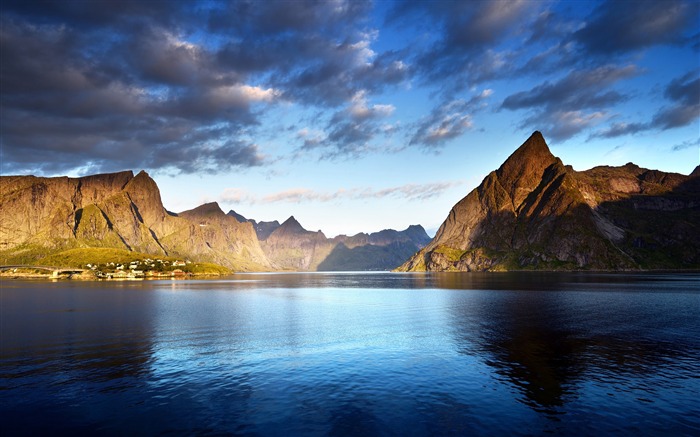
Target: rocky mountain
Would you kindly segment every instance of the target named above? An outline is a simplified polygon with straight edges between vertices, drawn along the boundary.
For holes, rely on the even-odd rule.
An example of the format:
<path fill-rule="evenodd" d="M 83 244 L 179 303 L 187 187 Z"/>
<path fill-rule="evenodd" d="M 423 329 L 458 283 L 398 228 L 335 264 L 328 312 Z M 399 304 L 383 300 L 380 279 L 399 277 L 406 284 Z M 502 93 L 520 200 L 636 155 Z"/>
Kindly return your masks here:
<path fill-rule="evenodd" d="M 351 236 L 342 235 L 329 239 L 320 230 L 316 232 L 306 230 L 293 216 L 280 225 L 278 221 L 268 222 L 258 222 L 248 219 L 234 211 L 229 211 L 228 215 L 234 217 L 240 222 L 249 222 L 255 227 L 262 248 L 273 266 L 283 270 L 318 271 L 341 271 L 390 270 L 397 267 L 431 240 L 421 225 L 413 225 L 403 231 L 389 230 L 369 234 L 361 233 Z"/>
<path fill-rule="evenodd" d="M 237 270 L 252 270 L 269 269 L 269 263 L 260 248 L 252 226 L 248 224 L 243 225 L 232 219 L 225 221 L 226 215 L 221 212 L 224 220 L 212 219 L 211 223 L 199 217 L 198 212 L 192 211 L 180 216 L 169 212 L 163 207 L 158 187 L 151 177 L 143 171 L 134 176 L 132 171 L 76 178 L 61 177 L 45 178 L 30 176 L 1 176 L 0 182 L 0 256 L 4 262 L 29 263 L 56 251 L 85 247 L 110 247 L 158 255 L 182 256 L 197 261 L 212 261 Z"/>
<path fill-rule="evenodd" d="M 276 229 L 265 239 L 261 241 L 261 245 L 272 265 L 279 269 L 289 270 L 315 271 L 318 266 L 333 250 L 334 244 L 320 231 L 314 232 L 305 230 L 292 215 Z"/>
<path fill-rule="evenodd" d="M 476 271 L 521 269 L 566 270 L 592 269 L 599 270 L 700 268 L 700 171 L 697 167 L 690 176 L 644 169 L 630 163 L 621 167 L 598 167 L 579 173 L 551 153 L 542 135 L 536 131 L 496 170 L 487 175 L 481 184 L 455 205 L 431 242 L 398 269 L 404 271 Z"/>
<path fill-rule="evenodd" d="M 144 171 L 135 175 L 130 171 L 77 178 L 60 177 L 48 178 L 29 176 L 1 176 L 0 182 L 0 264 L 31 264 L 49 255 L 74 248 L 116 248 L 159 256 L 165 255 L 220 264 L 237 271 L 257 270 L 388 270 L 399 265 L 430 240 L 420 226 L 413 226 L 402 232 L 388 230 L 373 234 L 360 234 L 350 237 L 340 236 L 330 240 L 321 232 L 308 232 L 292 217 L 283 223 L 249 220 L 233 211 L 225 214 L 217 203 L 208 203 L 178 214 L 168 212 L 163 206 L 159 190 L 154 180 Z"/>
<path fill-rule="evenodd" d="M 255 230 L 257 236 L 259 240 L 265 240 L 276 229 L 282 225 L 276 220 L 268 222 L 262 221 L 258 222 L 252 219 L 248 219 L 232 210 L 231 210 L 226 214 L 234 218 L 241 223 L 250 222 L 253 226 Z"/>

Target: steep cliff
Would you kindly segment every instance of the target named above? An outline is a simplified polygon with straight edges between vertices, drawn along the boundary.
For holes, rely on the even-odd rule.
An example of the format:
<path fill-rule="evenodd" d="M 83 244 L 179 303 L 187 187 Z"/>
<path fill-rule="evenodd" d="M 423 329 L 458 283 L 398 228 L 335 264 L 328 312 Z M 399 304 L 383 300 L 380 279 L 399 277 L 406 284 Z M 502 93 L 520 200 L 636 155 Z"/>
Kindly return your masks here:
<path fill-rule="evenodd" d="M 305 230 L 292 215 L 260 243 L 264 251 L 273 266 L 279 269 L 290 270 L 316 270 L 318 266 L 333 250 L 334 245 L 321 231 L 315 232 Z"/>
<path fill-rule="evenodd" d="M 14 262 L 29 263 L 57 251 L 74 248 L 99 247 L 110 247 L 158 255 L 169 255 L 186 257 L 194 260 L 218 262 L 234 269 L 268 269 L 269 265 L 260 248 L 251 225 L 241 226 L 235 220 L 216 222 L 221 234 L 214 237 L 190 216 L 181 217 L 167 212 L 163 206 L 157 184 L 143 171 L 135 175 L 130 171 L 97 175 L 78 178 L 42 178 L 30 176 L 0 176 L 0 255 L 5 263 Z"/>
<path fill-rule="evenodd" d="M 351 236 L 342 235 L 329 239 L 320 231 L 314 232 L 306 230 L 294 217 L 290 217 L 261 242 L 262 248 L 273 265 L 280 269 L 310 271 L 342 271 L 389 270 L 398 266 L 431 240 L 420 225 L 412 226 L 403 231 L 387 230 L 370 234 L 362 233 Z"/>
<path fill-rule="evenodd" d="M 696 177 L 643 169 L 631 164 L 621 167 L 599 167 L 578 173 L 552 155 L 541 134 L 537 131 L 495 171 L 486 176 L 481 184 L 455 205 L 431 242 L 398 270 L 472 271 L 526 269 L 598 269 L 602 270 L 678 268 L 700 268 L 700 192 L 697 188 Z"/>

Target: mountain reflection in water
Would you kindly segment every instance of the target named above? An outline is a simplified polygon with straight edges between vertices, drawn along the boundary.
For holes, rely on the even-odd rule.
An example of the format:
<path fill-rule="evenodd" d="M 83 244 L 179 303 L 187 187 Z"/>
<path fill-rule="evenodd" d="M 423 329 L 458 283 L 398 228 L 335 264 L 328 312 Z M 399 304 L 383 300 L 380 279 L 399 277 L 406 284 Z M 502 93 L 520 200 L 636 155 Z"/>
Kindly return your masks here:
<path fill-rule="evenodd" d="M 506 433 L 649 434 L 693 435 L 700 432 L 700 409 L 695 395 L 700 391 L 700 275 L 546 273 L 473 274 L 306 273 L 302 274 L 244 274 L 220 280 L 184 281 L 146 281 L 137 283 L 7 282 L 2 283 L 0 373 L 0 432 L 14 434 L 63 432 L 140 433 L 192 433 L 340 435 L 446 435 Z"/>

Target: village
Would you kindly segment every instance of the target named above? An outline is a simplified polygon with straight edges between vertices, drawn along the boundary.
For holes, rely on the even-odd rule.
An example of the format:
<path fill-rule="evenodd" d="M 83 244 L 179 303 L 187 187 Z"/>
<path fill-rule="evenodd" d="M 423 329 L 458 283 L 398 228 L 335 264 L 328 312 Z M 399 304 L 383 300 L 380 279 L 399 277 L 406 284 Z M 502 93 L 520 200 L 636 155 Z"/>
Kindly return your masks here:
<path fill-rule="evenodd" d="M 111 262 L 104 264 L 89 263 L 85 266 L 88 270 L 92 271 L 95 277 L 103 279 L 121 279 L 171 277 L 185 277 L 192 274 L 188 272 L 187 266 L 192 262 L 178 260 L 172 261 L 146 258 L 142 260 L 134 260 L 127 264 Z"/>

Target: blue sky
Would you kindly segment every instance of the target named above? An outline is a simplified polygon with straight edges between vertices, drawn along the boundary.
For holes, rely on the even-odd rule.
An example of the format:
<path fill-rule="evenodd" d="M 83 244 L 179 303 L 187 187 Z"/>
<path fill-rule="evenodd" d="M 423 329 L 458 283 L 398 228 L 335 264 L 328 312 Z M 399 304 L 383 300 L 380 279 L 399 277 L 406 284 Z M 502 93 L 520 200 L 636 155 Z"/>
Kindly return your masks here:
<path fill-rule="evenodd" d="M 308 1 L 138 2 L 88 1 L 3 1 L 0 22 L 0 130 L 2 174 L 69 175 L 144 169 L 158 182 L 166 209 L 178 212 L 212 201 L 256 220 L 281 220 L 293 215 L 309 230 L 321 229 L 329 236 L 421 224 L 430 231 L 438 227 L 453 205 L 503 162 L 535 129 L 542 132 L 554 154 L 579 171 L 602 164 L 621 165 L 631 161 L 641 166 L 689 174 L 700 161 L 700 1 L 446 1 L 416 2 Z"/>

